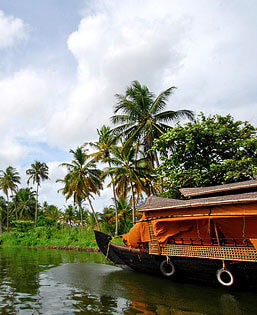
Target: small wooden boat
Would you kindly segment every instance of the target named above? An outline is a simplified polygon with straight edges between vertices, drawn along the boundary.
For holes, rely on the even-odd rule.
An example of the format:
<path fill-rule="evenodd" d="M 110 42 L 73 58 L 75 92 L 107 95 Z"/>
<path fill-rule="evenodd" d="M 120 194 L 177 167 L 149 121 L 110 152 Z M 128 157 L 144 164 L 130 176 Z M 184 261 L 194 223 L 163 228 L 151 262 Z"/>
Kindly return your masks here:
<path fill-rule="evenodd" d="M 181 192 L 187 200 L 181 200 L 156 197 L 149 197 L 140 209 L 143 214 L 141 220 L 134 225 L 128 234 L 123 235 L 124 246 L 111 243 L 111 236 L 95 230 L 97 244 L 104 255 L 114 263 L 122 267 L 126 266 L 136 271 L 145 272 L 177 280 L 186 280 L 201 281 L 211 284 L 218 284 L 225 287 L 243 286 L 248 287 L 257 287 L 257 179 L 243 182 L 202 188 L 189 188 L 181 189 Z"/>

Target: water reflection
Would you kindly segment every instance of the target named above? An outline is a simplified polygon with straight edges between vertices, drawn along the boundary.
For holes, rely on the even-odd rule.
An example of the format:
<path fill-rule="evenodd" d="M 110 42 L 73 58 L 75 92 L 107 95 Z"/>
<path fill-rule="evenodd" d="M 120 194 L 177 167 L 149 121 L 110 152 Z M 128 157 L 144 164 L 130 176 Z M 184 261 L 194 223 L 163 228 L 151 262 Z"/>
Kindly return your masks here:
<path fill-rule="evenodd" d="M 0 254 L 0 314 L 74 314 L 78 313 L 85 314 L 157 314 L 161 315 L 172 314 L 222 314 L 226 315 L 253 314 L 257 314 L 257 301 L 255 292 L 231 292 L 224 289 L 205 287 L 198 285 L 178 283 L 174 283 L 168 280 L 134 272 L 126 271 L 106 263 L 104 255 L 78 252 L 71 252 L 39 250 L 1 249 Z"/>

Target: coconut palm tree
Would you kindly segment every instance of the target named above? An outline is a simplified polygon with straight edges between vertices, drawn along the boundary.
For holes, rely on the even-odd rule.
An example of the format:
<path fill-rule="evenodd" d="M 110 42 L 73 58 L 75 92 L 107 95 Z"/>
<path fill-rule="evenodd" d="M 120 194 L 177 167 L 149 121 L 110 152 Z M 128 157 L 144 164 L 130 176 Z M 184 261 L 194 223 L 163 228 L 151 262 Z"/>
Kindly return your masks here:
<path fill-rule="evenodd" d="M 163 111 L 167 105 L 167 101 L 169 97 L 174 91 L 175 87 L 171 87 L 161 93 L 156 97 L 146 86 L 142 86 L 138 81 L 133 81 L 130 86 L 126 90 L 125 95 L 120 94 L 116 94 L 117 102 L 114 108 L 114 114 L 111 118 L 112 124 L 119 125 L 112 130 L 118 135 L 122 135 L 126 140 L 126 145 L 130 146 L 133 143 L 137 143 L 144 146 L 144 151 L 147 152 L 152 147 L 154 138 L 159 138 L 159 136 L 171 127 L 166 123 L 182 118 L 193 119 L 194 115 L 192 111 L 188 110 L 181 110 L 175 111 L 171 110 Z M 159 164 L 157 155 L 153 156 L 153 152 L 148 155 L 153 165 L 154 159 L 158 167 Z"/>
<path fill-rule="evenodd" d="M 48 168 L 47 164 L 43 162 L 35 161 L 32 165 L 31 163 L 31 168 L 30 168 L 26 170 L 26 174 L 30 176 L 29 177 L 27 181 L 27 185 L 32 179 L 33 184 L 37 183 L 36 184 L 36 197 L 37 203 L 36 201 L 35 218 L 35 225 L 37 224 L 38 210 L 38 191 L 41 181 L 43 181 L 49 179 L 48 172 Z"/>
<path fill-rule="evenodd" d="M 63 215 L 63 220 L 64 222 L 69 224 L 70 226 L 74 223 L 75 215 L 75 211 L 76 211 L 72 205 L 71 204 L 66 207 L 65 208 Z"/>
<path fill-rule="evenodd" d="M 111 133 L 111 128 L 108 126 L 103 125 L 101 129 L 97 129 L 98 137 L 98 141 L 94 142 L 90 142 L 89 145 L 95 149 L 96 151 L 90 155 L 94 158 L 96 162 L 102 161 L 100 162 L 107 163 L 110 168 L 112 165 L 112 152 L 114 149 L 116 145 L 117 141 L 117 137 L 113 137 L 115 136 Z M 112 186 L 114 202 L 116 216 L 115 225 L 115 235 L 118 235 L 118 217 L 117 198 L 113 181 L 113 177 L 112 180 Z"/>
<path fill-rule="evenodd" d="M 120 146 L 122 147 L 116 147 L 113 151 L 114 156 L 113 161 L 115 166 L 104 168 L 104 176 L 112 176 L 113 180 L 109 185 L 113 182 L 116 188 L 119 197 L 127 198 L 126 197 L 129 191 L 131 192 L 132 206 L 133 209 L 132 214 L 132 220 L 134 225 L 135 223 L 136 203 L 135 194 L 139 195 L 143 193 L 141 192 L 150 193 L 146 188 L 146 182 L 151 182 L 153 179 L 152 169 L 148 159 L 144 158 L 137 159 L 138 151 L 137 146 L 129 147 L 125 145 Z"/>
<path fill-rule="evenodd" d="M 54 221 L 57 222 L 60 220 L 62 214 L 60 210 L 57 206 L 53 205 L 49 205 L 46 212 L 44 214 L 46 218 Z"/>
<path fill-rule="evenodd" d="M 16 216 L 16 220 L 21 219 L 26 219 L 33 220 L 34 213 L 36 206 L 37 201 L 36 200 L 36 192 L 34 191 L 30 188 L 22 188 L 17 191 L 17 192 L 13 198 L 13 202 L 15 205 Z"/>
<path fill-rule="evenodd" d="M 83 214 L 82 203 L 86 198 L 89 203 L 90 207 L 95 219 L 98 228 L 100 231 L 100 226 L 94 209 L 92 203 L 91 199 L 94 194 L 100 194 L 100 189 L 102 189 L 102 183 L 100 179 L 101 174 L 100 170 L 96 168 L 95 161 L 91 160 L 91 156 L 87 154 L 87 150 L 85 150 L 81 147 L 77 147 L 76 151 L 70 150 L 73 155 L 74 159 L 69 163 L 63 163 L 59 165 L 66 167 L 68 172 L 64 178 L 56 181 L 60 182 L 64 182 L 64 186 L 61 190 L 66 197 L 68 199 L 73 196 L 75 202 L 79 207 L 81 215 L 81 223 L 83 226 Z"/>
<path fill-rule="evenodd" d="M 14 168 L 10 166 L 8 167 L 7 167 L 5 171 L 1 170 L 0 171 L 0 189 L 2 189 L 7 198 L 7 231 L 9 231 L 9 191 L 12 193 L 16 192 L 18 187 L 17 183 L 18 184 L 20 184 L 20 177 L 18 171 Z"/>
<path fill-rule="evenodd" d="M 2 234 L 3 230 L 2 228 L 3 224 L 4 220 L 5 222 L 6 216 L 8 205 L 5 199 L 3 198 L 5 197 L 0 196 L 0 234 Z"/>

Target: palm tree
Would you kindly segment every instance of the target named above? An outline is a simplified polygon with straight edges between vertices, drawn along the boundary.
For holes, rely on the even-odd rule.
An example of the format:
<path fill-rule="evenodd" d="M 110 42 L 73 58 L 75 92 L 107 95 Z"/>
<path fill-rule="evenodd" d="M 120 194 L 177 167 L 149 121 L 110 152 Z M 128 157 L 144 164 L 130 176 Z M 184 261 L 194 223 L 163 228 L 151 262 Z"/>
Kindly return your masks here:
<path fill-rule="evenodd" d="M 65 208 L 65 210 L 63 214 L 63 220 L 64 222 L 69 224 L 71 226 L 73 222 L 74 224 L 75 214 L 75 210 L 74 208 L 71 204 L 69 205 Z"/>
<path fill-rule="evenodd" d="M 125 145 L 120 146 L 122 147 L 116 147 L 113 151 L 114 157 L 113 162 L 116 166 L 105 168 L 104 171 L 104 176 L 112 176 L 112 181 L 114 184 L 119 197 L 127 198 L 126 197 L 129 191 L 131 192 L 132 206 L 133 209 L 132 214 L 133 225 L 135 223 L 136 203 L 135 194 L 139 196 L 142 192 L 149 193 L 149 192 L 146 188 L 145 182 L 151 182 L 153 178 L 152 170 L 151 166 L 146 158 L 137 159 L 138 151 L 137 146 L 129 147 Z"/>
<path fill-rule="evenodd" d="M 138 81 L 133 81 L 130 86 L 126 90 L 125 95 L 120 94 L 116 94 L 117 102 L 114 108 L 114 114 L 111 118 L 112 123 L 120 125 L 112 129 L 116 134 L 124 136 L 126 140 L 126 145 L 130 145 L 134 143 L 142 144 L 146 153 L 152 146 L 154 138 L 158 138 L 163 133 L 167 131 L 170 126 L 165 123 L 167 123 L 182 118 L 187 118 L 192 120 L 194 116 L 193 112 L 189 110 L 184 110 L 172 111 L 174 110 L 163 111 L 167 104 L 168 97 L 174 92 L 175 87 L 171 87 L 161 93 L 156 97 L 146 86 L 142 86 Z M 157 155 L 153 156 L 153 152 L 149 154 L 153 165 L 154 159 L 158 167 L 159 164 Z"/>
<path fill-rule="evenodd" d="M 0 196 L 0 234 L 2 234 L 3 230 L 2 228 L 4 219 L 6 218 L 6 216 L 8 205 L 5 199 L 3 198 L 5 197 Z M 5 218 L 4 216 L 5 214 Z"/>
<path fill-rule="evenodd" d="M 68 199 L 73 196 L 75 202 L 79 207 L 81 215 L 81 223 L 83 226 L 83 215 L 82 202 L 87 199 L 94 216 L 98 228 L 100 231 L 100 226 L 90 198 L 93 198 L 93 194 L 100 194 L 100 189 L 102 189 L 102 183 L 100 179 L 101 171 L 97 169 L 94 161 L 90 160 L 91 156 L 87 154 L 87 150 L 85 150 L 81 147 L 77 147 L 76 151 L 70 150 L 73 155 L 74 159 L 69 163 L 63 163 L 59 165 L 66 167 L 68 171 L 67 175 L 62 179 L 56 180 L 59 182 L 63 182 L 64 186 L 61 190 L 66 197 Z"/>
<path fill-rule="evenodd" d="M 29 219 L 29 220 L 33 219 L 34 211 L 37 202 L 35 196 L 36 196 L 36 192 L 31 190 L 31 188 L 22 188 L 18 190 L 16 194 L 13 198 L 13 202 L 15 203 L 16 216 L 16 220 L 21 219 Z"/>
<path fill-rule="evenodd" d="M 61 211 L 60 210 L 57 206 L 53 205 L 49 205 L 47 209 L 47 210 L 44 215 L 45 215 L 46 218 L 52 220 L 56 222 L 60 219 L 61 215 Z"/>
<path fill-rule="evenodd" d="M 114 149 L 117 142 L 117 137 L 113 137 L 115 136 L 111 133 L 111 128 L 108 126 L 103 125 L 101 129 L 97 129 L 98 137 L 98 141 L 96 142 L 91 142 L 88 144 L 96 150 L 93 154 L 90 155 L 94 158 L 96 162 L 102 161 L 100 162 L 107 163 L 110 168 L 112 165 L 112 152 Z M 115 225 L 115 235 L 118 235 L 118 215 L 117 200 L 114 183 L 112 177 L 112 186 L 114 202 L 116 216 Z"/>
<path fill-rule="evenodd" d="M 38 190 L 42 179 L 42 181 L 49 179 L 48 172 L 48 168 L 47 164 L 43 162 L 35 161 L 32 165 L 31 163 L 31 168 L 26 170 L 26 174 L 30 176 L 29 177 L 27 181 L 27 185 L 32 179 L 33 184 L 37 183 L 36 184 L 36 200 L 35 219 L 35 225 L 37 224 L 38 210 Z"/>
<path fill-rule="evenodd" d="M 20 184 L 20 177 L 18 171 L 14 168 L 10 166 L 8 167 L 7 167 L 5 171 L 1 170 L 0 171 L 0 189 L 2 189 L 7 198 L 7 231 L 9 231 L 9 192 L 10 190 L 12 194 L 13 193 L 17 191 L 18 185 L 16 184 Z"/>

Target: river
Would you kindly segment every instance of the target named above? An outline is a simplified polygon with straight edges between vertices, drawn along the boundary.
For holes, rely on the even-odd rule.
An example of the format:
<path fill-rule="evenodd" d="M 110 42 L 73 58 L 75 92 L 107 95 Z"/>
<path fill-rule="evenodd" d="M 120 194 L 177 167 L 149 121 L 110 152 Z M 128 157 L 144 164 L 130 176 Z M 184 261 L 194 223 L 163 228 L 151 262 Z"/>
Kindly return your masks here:
<path fill-rule="evenodd" d="M 257 293 L 240 291 L 233 292 L 220 288 L 214 288 L 197 284 L 174 283 L 167 279 L 163 279 L 149 275 L 123 270 L 107 262 L 102 254 L 92 253 L 36 249 L 4 248 L 0 250 L 0 314 L 158 314 L 163 315 L 170 314 L 177 315 L 188 314 L 192 315 L 199 314 L 257 314 Z"/>

